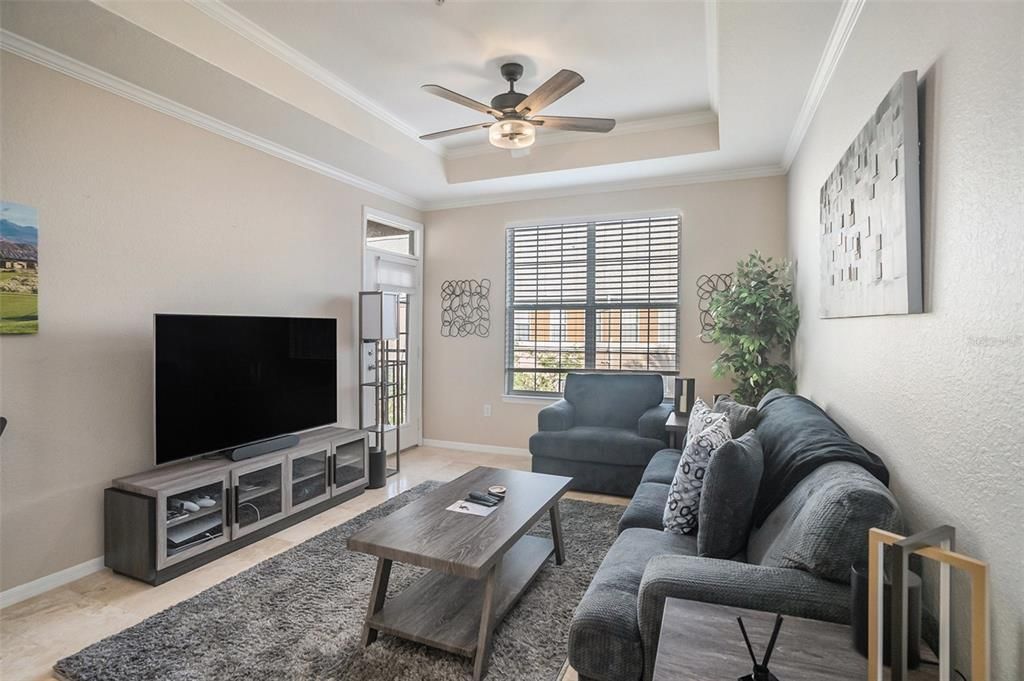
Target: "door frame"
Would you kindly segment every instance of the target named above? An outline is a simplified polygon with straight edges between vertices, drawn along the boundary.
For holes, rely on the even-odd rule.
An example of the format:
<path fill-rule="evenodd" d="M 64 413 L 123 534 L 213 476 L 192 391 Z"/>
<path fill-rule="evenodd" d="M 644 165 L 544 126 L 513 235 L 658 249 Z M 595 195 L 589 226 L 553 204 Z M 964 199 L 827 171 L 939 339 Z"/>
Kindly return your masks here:
<path fill-rule="evenodd" d="M 410 344 L 415 347 L 415 353 L 409 353 L 408 417 L 414 419 L 415 423 L 411 437 L 404 435 L 400 439 L 405 448 L 421 445 L 423 440 L 422 405 L 423 349 L 423 313 L 424 303 L 423 243 L 424 231 L 423 224 L 364 204 L 361 234 L 360 290 L 370 290 L 367 280 L 367 257 L 372 256 L 396 262 L 401 262 L 413 265 L 415 269 L 415 288 L 411 289 L 400 287 L 380 287 L 383 291 L 413 294 L 413 300 L 419 303 L 412 305 L 408 321 Z M 413 233 L 413 256 L 408 256 L 366 246 L 367 224 L 370 220 L 383 224 L 409 230 Z M 356 376 L 360 376 L 360 344 L 358 324 L 354 324 L 356 367 Z"/>

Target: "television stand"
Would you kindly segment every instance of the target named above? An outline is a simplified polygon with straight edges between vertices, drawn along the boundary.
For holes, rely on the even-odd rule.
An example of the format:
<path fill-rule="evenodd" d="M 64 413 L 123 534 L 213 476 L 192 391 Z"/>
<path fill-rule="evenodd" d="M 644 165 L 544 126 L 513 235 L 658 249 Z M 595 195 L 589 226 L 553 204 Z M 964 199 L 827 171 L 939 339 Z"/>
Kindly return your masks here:
<path fill-rule="evenodd" d="M 113 480 L 104 497 L 105 541 L 105 565 L 116 572 L 157 585 L 361 494 L 368 483 L 367 434 L 361 430 L 327 427 L 292 436 L 295 444 L 263 456 L 241 460 L 221 457 L 212 459 L 200 458 Z"/>

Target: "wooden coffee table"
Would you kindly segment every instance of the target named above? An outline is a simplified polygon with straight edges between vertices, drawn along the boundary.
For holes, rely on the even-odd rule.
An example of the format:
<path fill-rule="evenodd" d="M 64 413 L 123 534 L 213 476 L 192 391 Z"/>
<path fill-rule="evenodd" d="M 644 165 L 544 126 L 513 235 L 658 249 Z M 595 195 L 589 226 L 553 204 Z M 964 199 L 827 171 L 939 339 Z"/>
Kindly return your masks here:
<path fill-rule="evenodd" d="M 486 672 L 493 629 L 524 592 L 553 552 L 557 565 L 564 561 L 564 549 L 558 505 L 572 478 L 512 470 L 478 467 L 349 537 L 347 548 L 379 557 L 363 632 L 364 645 L 372 644 L 380 631 L 474 659 L 474 679 L 478 681 Z M 491 485 L 507 486 L 507 497 L 490 516 L 482 517 L 445 510 L 464 497 L 472 490 L 484 491 Z M 388 582 L 393 560 L 432 570 L 393 598 L 386 600 Z M 525 534 L 547 513 L 551 519 L 552 540 Z"/>
<path fill-rule="evenodd" d="M 776 614 L 701 602 L 667 598 L 665 607 L 652 681 L 678 681 L 684 679 L 699 679 L 709 681 L 732 681 L 751 672 L 752 664 L 736 620 L 737 616 L 742 616 L 756 654 L 761 660 L 774 624 Z M 784 620 L 768 667 L 781 681 L 863 681 L 867 676 L 867 660 L 853 648 L 850 626 L 784 615 Z M 922 644 L 922 660 L 931 661 L 910 672 L 910 681 L 931 681 L 939 678 L 936 657 Z"/>

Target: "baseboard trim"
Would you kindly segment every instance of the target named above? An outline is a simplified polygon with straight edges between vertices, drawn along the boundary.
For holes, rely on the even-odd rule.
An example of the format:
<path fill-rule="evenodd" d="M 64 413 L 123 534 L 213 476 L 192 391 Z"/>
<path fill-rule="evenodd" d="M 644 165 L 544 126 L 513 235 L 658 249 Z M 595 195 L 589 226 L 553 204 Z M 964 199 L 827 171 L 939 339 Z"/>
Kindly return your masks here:
<path fill-rule="evenodd" d="M 529 456 L 530 453 L 528 449 L 462 442 L 440 440 L 428 438 L 423 438 L 423 445 L 433 447 L 493 454 L 520 456 Z"/>
<path fill-rule="evenodd" d="M 66 584 L 104 569 L 104 556 L 95 558 L 59 571 L 24 584 L 11 588 L 0 593 L 0 609 L 7 607 Z"/>

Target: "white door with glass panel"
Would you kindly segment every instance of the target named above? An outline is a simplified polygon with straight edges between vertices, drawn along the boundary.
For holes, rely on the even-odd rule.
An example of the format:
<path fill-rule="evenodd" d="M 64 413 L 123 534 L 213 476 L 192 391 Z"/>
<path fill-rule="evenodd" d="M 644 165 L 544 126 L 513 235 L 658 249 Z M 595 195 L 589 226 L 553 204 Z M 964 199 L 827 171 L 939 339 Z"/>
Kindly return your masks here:
<path fill-rule="evenodd" d="M 373 358 L 383 360 L 389 368 L 388 381 L 390 385 L 384 410 L 388 425 L 398 425 L 402 450 L 421 443 L 421 396 L 422 280 L 421 260 L 422 226 L 416 223 L 366 208 L 364 212 L 365 239 L 364 243 L 363 290 L 377 290 L 395 294 L 398 308 L 396 342 L 389 343 L 389 358 Z M 378 414 L 376 405 L 363 403 L 363 414 Z M 386 441 L 388 451 L 394 452 L 395 443 L 391 436 Z M 372 400 L 371 392 L 364 392 L 363 401 Z M 370 360 L 361 357 L 361 365 Z"/>

